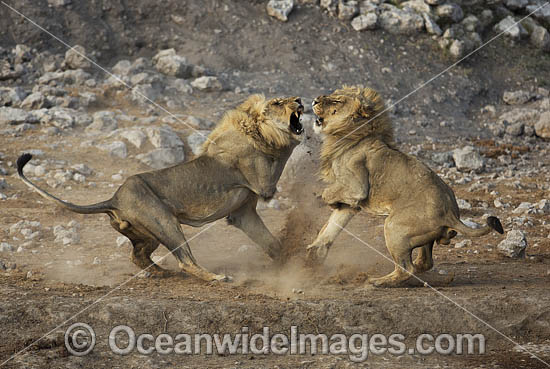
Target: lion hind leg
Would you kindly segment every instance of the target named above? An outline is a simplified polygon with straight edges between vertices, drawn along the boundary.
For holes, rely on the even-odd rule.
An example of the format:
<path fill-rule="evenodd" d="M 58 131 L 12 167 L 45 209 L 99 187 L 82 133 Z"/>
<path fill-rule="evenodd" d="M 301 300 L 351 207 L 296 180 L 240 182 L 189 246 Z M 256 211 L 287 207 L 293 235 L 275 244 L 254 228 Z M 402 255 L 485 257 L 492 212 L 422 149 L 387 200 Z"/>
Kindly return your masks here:
<path fill-rule="evenodd" d="M 130 217 L 126 217 L 128 222 L 134 227 L 140 229 L 141 233 L 146 234 L 157 242 L 163 244 L 177 259 L 180 267 L 183 271 L 205 281 L 228 280 L 230 279 L 224 275 L 220 275 L 212 273 L 199 265 L 195 259 L 181 229 L 181 226 L 177 219 L 169 210 L 161 200 L 153 196 L 143 196 L 140 201 L 142 207 L 151 210 L 147 212 L 142 212 Z M 150 250 L 145 248 L 144 252 Z"/>
<path fill-rule="evenodd" d="M 434 241 L 432 241 L 419 248 L 419 251 L 417 256 L 413 263 L 415 269 L 414 273 L 416 274 L 425 272 L 430 270 L 433 266 L 433 260 L 432 253 L 433 249 Z"/>
<path fill-rule="evenodd" d="M 393 259 L 395 267 L 394 271 L 382 277 L 376 278 L 369 278 L 368 282 L 372 284 L 376 287 L 397 287 L 412 277 L 415 271 L 414 263 L 412 263 L 412 251 L 417 244 L 413 246 L 408 228 L 402 224 L 394 217 L 389 216 L 385 222 L 384 232 L 387 248 Z"/>
<path fill-rule="evenodd" d="M 121 221 L 112 217 L 111 222 L 113 228 L 128 238 L 132 244 L 133 247 L 131 257 L 132 262 L 141 269 L 146 269 L 151 272 L 160 275 L 166 274 L 166 271 L 151 260 L 151 254 L 159 247 L 159 242 L 140 233 L 126 221 Z"/>

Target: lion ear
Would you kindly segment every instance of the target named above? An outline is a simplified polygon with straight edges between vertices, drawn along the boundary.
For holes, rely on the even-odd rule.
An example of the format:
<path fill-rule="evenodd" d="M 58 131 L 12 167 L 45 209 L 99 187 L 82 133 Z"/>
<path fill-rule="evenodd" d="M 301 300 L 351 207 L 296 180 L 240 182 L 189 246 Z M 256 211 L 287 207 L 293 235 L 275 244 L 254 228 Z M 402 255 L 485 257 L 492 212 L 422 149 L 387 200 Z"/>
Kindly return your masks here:
<path fill-rule="evenodd" d="M 374 106 L 371 101 L 368 100 L 368 99 L 360 98 L 356 100 L 359 105 L 359 107 L 357 111 L 360 116 L 366 118 L 371 117 L 374 111 Z"/>

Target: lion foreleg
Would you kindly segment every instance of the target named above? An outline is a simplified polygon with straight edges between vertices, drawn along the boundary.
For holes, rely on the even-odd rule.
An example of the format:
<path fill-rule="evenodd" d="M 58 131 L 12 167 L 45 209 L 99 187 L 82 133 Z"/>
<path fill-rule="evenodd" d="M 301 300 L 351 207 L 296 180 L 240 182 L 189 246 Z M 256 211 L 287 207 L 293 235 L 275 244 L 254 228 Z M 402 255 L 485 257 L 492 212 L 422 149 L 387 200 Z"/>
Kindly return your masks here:
<path fill-rule="evenodd" d="M 238 228 L 242 231 L 254 242 L 258 245 L 276 262 L 280 262 L 281 254 L 281 244 L 271 233 L 260 218 L 255 209 L 255 202 L 246 205 L 237 211 L 230 214 L 227 219 L 228 223 Z"/>
<path fill-rule="evenodd" d="M 359 210 L 345 206 L 338 209 L 333 210 L 329 219 L 323 227 L 314 242 L 307 247 L 308 259 L 322 262 L 327 257 L 329 249 L 334 241 L 341 231 Z"/>

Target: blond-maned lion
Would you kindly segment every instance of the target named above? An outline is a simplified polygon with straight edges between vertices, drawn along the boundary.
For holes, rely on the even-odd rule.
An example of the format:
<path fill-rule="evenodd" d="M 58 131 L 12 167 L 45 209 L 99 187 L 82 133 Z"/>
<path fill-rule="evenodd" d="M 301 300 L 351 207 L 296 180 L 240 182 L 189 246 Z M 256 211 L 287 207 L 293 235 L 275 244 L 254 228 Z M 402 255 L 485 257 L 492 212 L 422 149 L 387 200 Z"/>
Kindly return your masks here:
<path fill-rule="evenodd" d="M 132 260 L 137 266 L 161 273 L 164 271 L 149 258 L 161 242 L 175 255 L 182 270 L 203 280 L 228 280 L 226 276 L 211 273 L 197 263 L 183 234 L 180 224 L 200 226 L 226 216 L 229 223 L 242 230 L 274 260 L 280 259 L 281 247 L 279 241 L 270 233 L 256 212 L 256 206 L 259 196 L 266 199 L 272 197 L 276 190 L 276 184 L 287 161 L 294 148 L 300 141 L 303 128 L 300 122 L 303 106 L 298 97 L 267 99 L 260 95 L 253 95 L 234 110 L 227 112 L 203 146 L 203 154 L 191 161 L 164 169 L 139 174 L 129 177 L 110 199 L 93 205 L 79 206 L 59 199 L 30 182 L 23 174 L 23 167 L 32 158 L 30 154 L 23 154 L 17 161 L 19 177 L 30 187 L 43 196 L 74 212 L 83 214 L 106 213 L 111 217 L 111 226 L 131 240 L 133 247 Z"/>
<path fill-rule="evenodd" d="M 323 135 L 320 175 L 328 184 L 322 195 L 323 200 L 334 208 L 328 221 L 312 244 L 308 246 L 308 257 L 317 261 L 325 259 L 332 243 L 343 228 L 361 208 L 375 215 L 387 215 L 384 227 L 384 233 L 387 247 L 395 263 L 395 271 L 385 276 L 368 280 L 376 286 L 383 287 L 396 286 L 409 279 L 412 275 L 427 271 L 433 267 L 432 252 L 434 241 L 445 245 L 459 232 L 468 236 L 482 236 L 493 230 L 503 234 L 502 226 L 497 217 L 488 217 L 486 226 L 479 229 L 469 228 L 460 221 L 459 210 L 453 191 L 432 170 L 415 158 L 399 151 L 394 144 L 392 127 L 381 97 L 372 88 L 344 87 L 329 95 L 317 97 L 313 103 L 313 109 L 318 118 L 314 123 Z M 412 249 L 421 247 L 416 260 L 412 262 Z"/>

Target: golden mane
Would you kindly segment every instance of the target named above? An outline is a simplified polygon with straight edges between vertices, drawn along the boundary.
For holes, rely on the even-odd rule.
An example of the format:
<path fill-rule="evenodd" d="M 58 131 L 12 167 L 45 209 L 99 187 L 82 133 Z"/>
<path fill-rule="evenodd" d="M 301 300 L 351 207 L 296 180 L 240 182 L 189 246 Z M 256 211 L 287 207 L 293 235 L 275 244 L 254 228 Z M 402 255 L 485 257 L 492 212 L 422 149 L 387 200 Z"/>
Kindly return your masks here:
<path fill-rule="evenodd" d="M 264 109 L 267 103 L 265 96 L 258 94 L 249 96 L 250 97 L 235 109 L 226 112 L 216 127 L 208 137 L 208 139 L 203 145 L 202 152 L 207 152 L 210 145 L 215 144 L 217 140 L 224 136 L 228 130 L 236 130 L 244 135 L 254 148 L 269 155 L 277 155 L 283 147 L 288 147 L 291 143 L 291 139 L 288 133 L 275 126 L 271 119 L 264 115 Z"/>
<path fill-rule="evenodd" d="M 324 137 L 320 155 L 321 161 L 320 173 L 322 178 L 328 181 L 334 181 L 331 165 L 333 159 L 350 149 L 366 138 L 370 138 L 378 140 L 391 147 L 395 147 L 393 132 L 393 128 L 383 100 L 379 94 L 373 89 L 348 86 L 342 88 L 334 91 L 331 95 L 342 95 L 355 98 L 355 102 L 357 106 L 353 109 L 353 113 L 338 122 L 331 122 L 330 125 L 323 129 Z"/>

